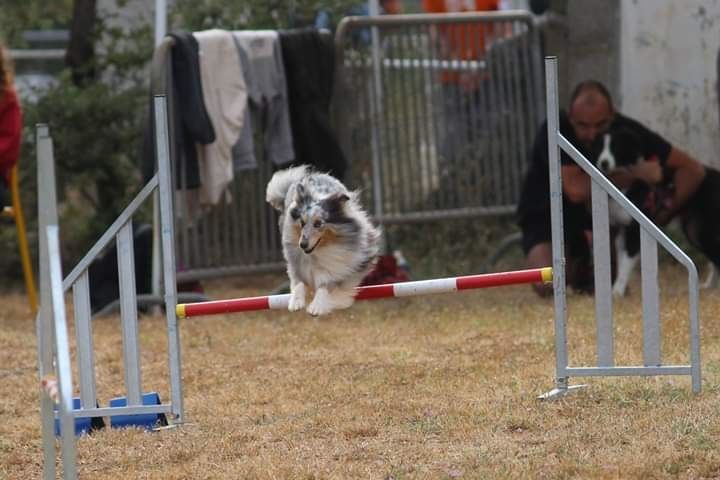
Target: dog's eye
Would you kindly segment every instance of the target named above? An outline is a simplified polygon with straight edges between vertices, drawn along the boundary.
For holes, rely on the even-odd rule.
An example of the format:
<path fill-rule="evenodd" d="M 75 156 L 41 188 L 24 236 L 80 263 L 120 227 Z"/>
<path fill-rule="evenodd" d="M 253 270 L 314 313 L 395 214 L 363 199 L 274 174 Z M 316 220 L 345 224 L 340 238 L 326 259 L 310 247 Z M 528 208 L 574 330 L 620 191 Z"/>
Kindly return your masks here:
<path fill-rule="evenodd" d="M 321 220 L 315 220 L 313 224 L 314 228 L 320 228 L 322 225 L 323 224 Z"/>
<path fill-rule="evenodd" d="M 298 219 L 300 216 L 299 210 L 296 208 L 295 208 L 290 211 L 291 218 L 294 220 L 298 220 Z"/>

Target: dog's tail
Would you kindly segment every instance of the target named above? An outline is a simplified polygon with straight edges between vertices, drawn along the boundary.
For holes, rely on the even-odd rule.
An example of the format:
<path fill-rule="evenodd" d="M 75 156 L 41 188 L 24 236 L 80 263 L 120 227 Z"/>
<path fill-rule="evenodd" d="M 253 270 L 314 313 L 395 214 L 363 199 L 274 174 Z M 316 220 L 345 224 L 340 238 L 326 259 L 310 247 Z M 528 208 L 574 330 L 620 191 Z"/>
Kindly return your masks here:
<path fill-rule="evenodd" d="M 269 181 L 266 190 L 266 201 L 277 210 L 282 212 L 284 209 L 284 204 L 287 193 L 291 186 L 302 179 L 308 172 L 309 166 L 303 165 L 296 167 L 290 168 L 276 172 Z"/>

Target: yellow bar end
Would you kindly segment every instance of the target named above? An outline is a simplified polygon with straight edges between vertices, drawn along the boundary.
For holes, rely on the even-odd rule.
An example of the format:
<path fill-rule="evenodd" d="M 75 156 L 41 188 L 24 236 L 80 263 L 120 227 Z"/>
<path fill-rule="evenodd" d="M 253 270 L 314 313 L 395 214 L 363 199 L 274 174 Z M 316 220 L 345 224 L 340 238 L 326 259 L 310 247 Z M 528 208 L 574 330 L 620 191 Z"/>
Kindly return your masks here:
<path fill-rule="evenodd" d="M 552 283 L 553 279 L 553 272 L 552 267 L 546 267 L 541 269 L 541 277 L 544 283 Z"/>

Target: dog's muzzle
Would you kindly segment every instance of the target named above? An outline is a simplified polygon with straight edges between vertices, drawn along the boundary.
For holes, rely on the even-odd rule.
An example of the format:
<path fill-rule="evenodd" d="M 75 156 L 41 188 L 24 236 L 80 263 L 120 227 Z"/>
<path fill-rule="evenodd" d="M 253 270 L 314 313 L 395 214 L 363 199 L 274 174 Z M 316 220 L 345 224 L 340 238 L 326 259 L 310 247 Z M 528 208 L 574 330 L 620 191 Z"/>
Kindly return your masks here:
<path fill-rule="evenodd" d="M 308 248 L 308 244 L 306 242 L 303 246 L 303 243 L 300 243 L 300 248 L 308 255 L 312 253 L 319 244 L 321 240 L 320 238 L 311 248 Z"/>

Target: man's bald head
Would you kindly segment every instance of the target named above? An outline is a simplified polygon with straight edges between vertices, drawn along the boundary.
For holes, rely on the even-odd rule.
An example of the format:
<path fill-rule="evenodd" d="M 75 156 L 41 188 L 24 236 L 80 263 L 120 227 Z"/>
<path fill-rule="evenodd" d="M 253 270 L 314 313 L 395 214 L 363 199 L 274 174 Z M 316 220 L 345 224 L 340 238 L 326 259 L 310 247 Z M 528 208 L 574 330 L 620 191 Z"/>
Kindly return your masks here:
<path fill-rule="evenodd" d="M 579 94 L 571 105 L 570 107 L 571 111 L 577 108 L 582 108 L 605 109 L 609 111 L 613 110 L 612 106 L 608 99 L 598 91 L 593 89 L 586 89 Z"/>
<path fill-rule="evenodd" d="M 574 130 L 577 140 L 588 148 L 597 136 L 609 127 L 614 117 L 614 109 L 611 97 L 607 89 L 602 83 L 593 80 L 589 80 L 579 84 L 574 90 L 571 96 L 569 112 L 569 118 Z"/>

